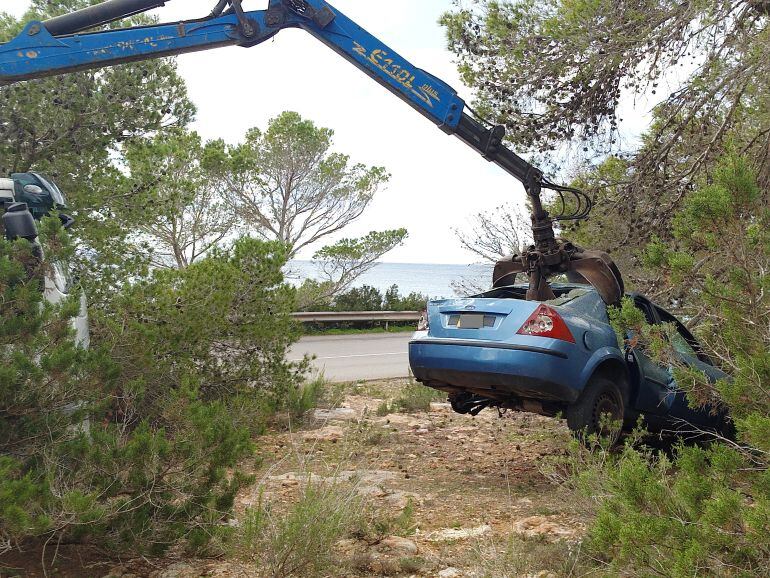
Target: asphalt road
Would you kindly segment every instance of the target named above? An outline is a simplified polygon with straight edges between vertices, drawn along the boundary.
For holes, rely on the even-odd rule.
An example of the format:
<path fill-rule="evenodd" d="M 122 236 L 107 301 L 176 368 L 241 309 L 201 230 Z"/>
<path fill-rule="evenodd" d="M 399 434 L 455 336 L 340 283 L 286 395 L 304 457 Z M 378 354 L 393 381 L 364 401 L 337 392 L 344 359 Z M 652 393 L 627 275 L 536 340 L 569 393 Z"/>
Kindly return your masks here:
<path fill-rule="evenodd" d="M 326 378 L 335 382 L 405 377 L 409 376 L 408 355 L 408 342 L 412 334 L 408 332 L 388 334 L 364 334 L 340 336 L 315 336 L 303 338 L 289 351 L 289 360 L 301 359 L 305 354 L 314 355 L 318 358 L 313 363 L 314 368 L 324 372 Z"/>

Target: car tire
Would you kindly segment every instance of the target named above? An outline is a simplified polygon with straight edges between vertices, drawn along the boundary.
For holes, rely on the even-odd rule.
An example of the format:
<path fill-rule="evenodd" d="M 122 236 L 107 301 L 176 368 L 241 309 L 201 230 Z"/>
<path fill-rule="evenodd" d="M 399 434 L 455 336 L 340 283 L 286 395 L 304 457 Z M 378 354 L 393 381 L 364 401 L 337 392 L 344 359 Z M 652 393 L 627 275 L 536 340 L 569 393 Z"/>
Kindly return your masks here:
<path fill-rule="evenodd" d="M 607 378 L 596 376 L 591 378 L 577 401 L 567 409 L 566 414 L 568 426 L 573 433 L 582 439 L 593 434 L 597 434 L 610 437 L 613 442 L 617 441 L 621 429 L 609 430 L 603 424 L 602 415 L 606 413 L 611 415 L 613 422 L 623 422 L 625 407 L 624 398 L 618 386 Z"/>

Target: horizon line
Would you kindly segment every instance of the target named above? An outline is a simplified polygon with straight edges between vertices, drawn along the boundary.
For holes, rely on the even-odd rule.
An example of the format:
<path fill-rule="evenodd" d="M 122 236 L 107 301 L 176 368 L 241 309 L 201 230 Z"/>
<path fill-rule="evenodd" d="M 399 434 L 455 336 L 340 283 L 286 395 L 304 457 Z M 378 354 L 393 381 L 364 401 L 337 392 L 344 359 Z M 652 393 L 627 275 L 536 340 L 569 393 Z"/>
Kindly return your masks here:
<path fill-rule="evenodd" d="M 494 266 L 494 264 L 489 262 L 482 262 L 482 261 L 467 263 L 440 263 L 418 262 L 388 261 L 379 260 L 374 263 L 379 264 L 408 265 L 455 266 Z M 295 262 L 312 263 L 313 259 L 305 259 L 296 258 L 288 260 L 288 263 Z"/>

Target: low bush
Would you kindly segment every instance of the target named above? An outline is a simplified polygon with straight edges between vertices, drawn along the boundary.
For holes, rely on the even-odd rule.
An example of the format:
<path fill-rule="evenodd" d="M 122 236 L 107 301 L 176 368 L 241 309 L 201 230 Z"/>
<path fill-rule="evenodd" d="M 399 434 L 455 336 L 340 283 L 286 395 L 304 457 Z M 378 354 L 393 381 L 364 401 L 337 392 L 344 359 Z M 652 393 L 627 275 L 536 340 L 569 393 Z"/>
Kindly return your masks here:
<path fill-rule="evenodd" d="M 334 545 L 341 539 L 350 534 L 357 525 L 362 509 L 362 501 L 354 484 L 332 481 L 316 482 L 309 476 L 303 486 L 299 499 L 285 510 L 280 510 L 262 499 L 257 506 L 246 511 L 242 517 L 238 528 L 229 543 L 232 555 L 255 565 L 271 578 L 310 577 L 326 575 L 335 562 Z"/>
<path fill-rule="evenodd" d="M 307 364 L 290 365 L 284 361 L 286 349 L 300 332 L 289 316 L 293 308 L 293 289 L 283 282 L 281 271 L 286 256 L 283 247 L 246 239 L 181 271 L 157 271 L 153 276 L 116 291 L 110 309 L 92 312 L 92 347 L 88 351 L 76 345 L 69 320 L 79 312 L 80 295 L 75 290 L 70 300 L 55 306 L 44 301 L 37 279 L 44 271 L 33 261 L 28 242 L 0 242 L 0 348 L 5 358 L 0 370 L 0 552 L 44 542 L 94 542 L 115 552 L 131 549 L 157 554 L 180 542 L 200 551 L 216 536 L 229 516 L 237 490 L 251 479 L 237 469 L 238 462 L 253 452 L 252 436 L 272 411 L 307 405 L 309 393 L 296 393 Z M 45 220 L 41 230 L 49 262 L 67 258 L 70 245 L 56 220 Z"/>
<path fill-rule="evenodd" d="M 384 294 L 375 287 L 364 285 L 349 290 L 335 297 L 322 306 L 317 300 L 308 300 L 313 303 L 310 309 L 325 311 L 420 311 L 424 309 L 428 300 L 428 296 L 413 292 L 407 295 L 401 295 L 397 285 L 391 286 Z M 306 330 L 311 333 L 344 332 L 355 330 L 375 330 L 384 331 L 386 327 L 393 331 L 401 331 L 414 328 L 415 324 L 397 324 L 382 322 L 340 322 L 342 323 L 306 324 Z M 305 283 L 300 291 L 312 294 L 315 289 L 312 281 Z"/>
<path fill-rule="evenodd" d="M 765 574 L 770 566 L 770 476 L 766 470 L 734 449 L 719 445 L 708 448 L 679 446 L 671 459 L 665 455 L 628 449 L 602 475 L 603 500 L 586 546 L 588 552 L 614 572 L 629 576 L 691 576 L 705 574 L 716 576 L 757 576 Z"/>
<path fill-rule="evenodd" d="M 318 407 L 320 401 L 326 397 L 328 393 L 328 385 L 322 373 L 313 379 L 306 382 L 299 387 L 294 387 L 289 389 L 287 401 L 286 403 L 290 416 L 294 418 L 300 418 L 312 409 Z"/>
<path fill-rule="evenodd" d="M 494 578 L 543 575 L 570 576 L 580 576 L 591 575 L 577 565 L 578 557 L 578 548 L 561 541 L 553 542 L 543 538 L 527 538 L 513 535 L 504 542 L 498 542 L 488 539 L 480 540 L 470 551 L 470 557 L 475 568 L 475 575 L 484 578 Z"/>
<path fill-rule="evenodd" d="M 397 536 L 406 537 L 414 535 L 417 529 L 417 525 L 415 517 L 416 513 L 414 503 L 410 498 L 407 503 L 399 513 L 394 515 L 389 512 L 372 512 L 371 516 L 367 519 L 367 526 L 359 528 L 360 536 L 370 542 L 375 542 L 383 539 L 389 536 Z"/>
<path fill-rule="evenodd" d="M 402 296 L 397 285 L 392 285 L 384 294 L 376 288 L 368 285 L 351 289 L 345 293 L 341 294 L 334 299 L 332 310 L 337 311 L 418 311 L 423 309 L 429 298 L 425 295 L 414 292 Z"/>
<path fill-rule="evenodd" d="M 611 454 L 604 448 L 582 449 L 571 465 L 582 465 L 576 477 L 591 495 L 600 497 L 584 551 L 608 574 L 628 576 L 767 576 L 770 563 L 770 401 L 767 394 L 770 381 L 770 247 L 768 191 L 758 187 L 756 175 L 744 158 L 728 153 L 713 170 L 708 181 L 686 195 L 680 211 L 674 216 L 674 239 L 668 243 L 658 240 L 647 249 L 646 263 L 664 274 L 660 276 L 678 288 L 677 304 L 697 313 L 690 321 L 710 358 L 730 376 L 712 384 L 696 366 L 676 361 L 666 327 L 651 330 L 628 301 L 612 316 L 623 341 L 632 333 L 625 346 L 645 348 L 645 353 L 669 366 L 678 386 L 686 392 L 691 406 L 727 409 L 734 425 L 735 440 L 719 438 L 702 431 L 697 445 L 677 445 L 667 454 L 628 443 L 620 453 Z"/>
<path fill-rule="evenodd" d="M 425 412 L 429 411 L 431 402 L 446 401 L 447 395 L 440 391 L 428 387 L 415 382 L 411 382 L 400 391 L 398 396 L 389 403 L 379 407 L 377 411 L 378 415 L 385 415 L 396 412 L 401 413 L 408 413 Z"/>
<path fill-rule="evenodd" d="M 412 557 L 403 557 L 399 559 L 399 565 L 401 572 L 408 574 L 416 574 L 423 570 L 427 564 L 427 561 L 423 558 L 414 556 Z"/>

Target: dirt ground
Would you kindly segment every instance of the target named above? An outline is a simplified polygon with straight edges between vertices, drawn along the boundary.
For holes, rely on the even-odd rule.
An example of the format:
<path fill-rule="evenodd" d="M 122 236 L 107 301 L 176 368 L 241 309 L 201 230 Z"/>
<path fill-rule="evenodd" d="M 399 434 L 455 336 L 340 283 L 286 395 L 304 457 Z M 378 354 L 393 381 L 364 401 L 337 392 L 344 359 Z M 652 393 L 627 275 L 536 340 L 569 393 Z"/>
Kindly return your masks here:
<path fill-rule="evenodd" d="M 353 537 L 337 542 L 334 557 L 340 561 L 328 576 L 434 576 L 442 578 L 522 576 L 548 578 L 570 574 L 571 554 L 578 548 L 587 523 L 585 502 L 551 476 L 550 460 L 563 453 L 569 434 L 561 421 L 513 411 L 500 416 L 496 410 L 486 410 L 476 417 L 454 414 L 448 404 L 434 401 L 427 412 L 390 413 L 384 403 L 399 396 L 408 380 L 338 385 L 327 408 L 316 410 L 302 423 L 288 424 L 258 440 L 259 458 L 251 468 L 258 481 L 236 498 L 237 515 L 267 501 L 280 507 L 290 507 L 307 483 L 346 482 L 378 523 L 381 534 Z M 52 575 L 67 576 L 190 578 L 200 576 L 260 576 L 256 569 L 244 560 L 135 559 L 121 564 L 100 560 L 100 554 L 61 548 Z M 31 560 L 2 561 L 32 569 Z M 43 575 L 31 569 L 26 575 Z"/>

